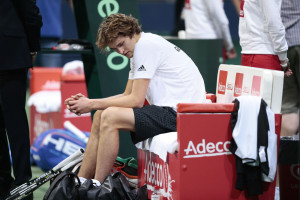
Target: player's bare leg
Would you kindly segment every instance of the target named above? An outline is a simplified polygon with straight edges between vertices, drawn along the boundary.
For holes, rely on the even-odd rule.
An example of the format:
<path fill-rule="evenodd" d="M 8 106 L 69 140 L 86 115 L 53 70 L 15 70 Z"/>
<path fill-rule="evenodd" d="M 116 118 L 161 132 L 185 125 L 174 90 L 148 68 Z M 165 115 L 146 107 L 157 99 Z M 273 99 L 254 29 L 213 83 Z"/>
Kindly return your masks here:
<path fill-rule="evenodd" d="M 101 129 L 99 142 L 98 146 L 97 157 L 96 169 L 95 178 L 102 183 L 109 174 L 115 160 L 116 160 L 119 150 L 119 130 L 135 131 L 135 123 L 133 110 L 134 109 L 130 108 L 110 107 L 103 111 L 101 121 L 100 129 Z"/>
<path fill-rule="evenodd" d="M 89 138 L 88 144 L 87 144 L 84 157 L 80 170 L 78 174 L 79 177 L 83 177 L 89 179 L 90 179 L 94 178 L 96 166 L 97 153 L 100 133 L 100 128 L 101 116 L 103 111 L 101 110 L 97 110 L 94 115 L 93 120 L 91 131 Z"/>

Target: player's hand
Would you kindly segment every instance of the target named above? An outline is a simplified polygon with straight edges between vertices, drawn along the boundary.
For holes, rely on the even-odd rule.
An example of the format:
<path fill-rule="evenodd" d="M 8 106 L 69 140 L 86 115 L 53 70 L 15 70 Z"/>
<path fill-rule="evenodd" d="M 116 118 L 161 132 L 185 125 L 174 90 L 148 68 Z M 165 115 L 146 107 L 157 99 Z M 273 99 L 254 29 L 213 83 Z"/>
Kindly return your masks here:
<path fill-rule="evenodd" d="M 291 69 L 290 68 L 290 63 L 288 58 L 284 59 L 286 60 L 280 61 L 280 65 L 282 66 L 282 69 L 284 73 L 284 76 L 287 77 L 291 76 L 293 73 Z"/>
<path fill-rule="evenodd" d="M 228 51 L 226 51 L 226 57 L 229 59 L 233 59 L 237 57 L 237 54 L 234 48 L 234 47 Z"/>
<path fill-rule="evenodd" d="M 37 52 L 30 52 L 30 53 L 32 60 L 32 64 L 34 64 L 36 58 Z"/>
<path fill-rule="evenodd" d="M 284 72 L 284 76 L 286 77 L 290 77 L 293 73 L 292 71 L 288 66 L 287 68 Z"/>
<path fill-rule="evenodd" d="M 80 93 L 79 93 L 75 95 L 73 95 L 65 100 L 64 104 L 66 105 L 67 109 L 71 110 L 70 109 L 69 103 L 70 101 L 79 100 L 81 98 L 88 98 L 86 96 Z"/>
<path fill-rule="evenodd" d="M 88 98 L 86 96 L 80 93 L 79 93 L 75 95 L 70 96 L 74 99 L 77 100 L 81 98 Z"/>
<path fill-rule="evenodd" d="M 73 99 L 68 101 L 67 107 L 69 110 L 77 115 L 82 115 L 80 114 L 91 112 L 92 110 L 91 106 L 92 100 L 88 98 L 84 97 L 82 97 L 78 99 Z"/>

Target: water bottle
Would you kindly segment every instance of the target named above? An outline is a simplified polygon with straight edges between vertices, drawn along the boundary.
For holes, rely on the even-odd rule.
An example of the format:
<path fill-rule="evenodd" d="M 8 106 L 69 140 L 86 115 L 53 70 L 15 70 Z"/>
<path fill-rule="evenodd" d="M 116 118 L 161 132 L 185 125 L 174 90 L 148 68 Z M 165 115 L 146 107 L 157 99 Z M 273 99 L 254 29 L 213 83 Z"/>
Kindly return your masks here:
<path fill-rule="evenodd" d="M 81 50 L 85 48 L 81 45 L 79 44 L 73 44 L 61 43 L 56 46 L 52 47 L 53 50 Z"/>
<path fill-rule="evenodd" d="M 159 190 L 159 186 L 155 186 L 154 189 L 154 190 L 151 196 L 151 200 L 163 200 L 163 196 L 160 192 Z"/>

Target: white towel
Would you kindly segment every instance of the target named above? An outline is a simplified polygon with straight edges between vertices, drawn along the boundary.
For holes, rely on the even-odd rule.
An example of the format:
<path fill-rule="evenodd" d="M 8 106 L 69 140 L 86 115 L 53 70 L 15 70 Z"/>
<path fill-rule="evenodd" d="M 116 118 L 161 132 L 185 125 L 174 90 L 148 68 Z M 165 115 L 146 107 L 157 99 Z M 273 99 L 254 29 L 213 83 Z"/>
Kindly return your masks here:
<path fill-rule="evenodd" d="M 273 112 L 268 106 L 266 109 L 267 112 L 269 125 L 270 129 L 268 133 L 268 146 L 267 150 L 268 156 L 269 168 L 270 170 L 268 176 L 264 175 L 264 173 L 262 177 L 265 182 L 272 182 L 274 179 L 276 174 L 277 162 L 277 136 L 275 132 L 275 117 Z"/>
<path fill-rule="evenodd" d="M 243 163 L 248 163 L 249 165 L 256 166 L 259 162 L 252 162 L 257 160 L 257 118 L 259 113 L 261 102 L 261 97 L 253 96 L 239 96 L 237 99 L 239 100 L 240 104 L 238 112 L 238 117 L 236 125 L 233 130 L 232 135 L 238 147 L 235 153 L 237 156 L 243 160 Z M 262 173 L 262 180 L 268 182 L 272 182 L 275 178 L 277 162 L 277 136 L 275 133 L 275 119 L 273 111 L 267 105 L 266 109 L 270 131 L 269 129 L 268 134 L 268 143 L 267 154 L 261 146 L 259 150 L 260 162 L 266 162 L 266 159 L 268 159 L 269 170 L 269 174 L 266 175 Z"/>
<path fill-rule="evenodd" d="M 28 106 L 30 106 L 34 105 L 36 108 L 37 112 L 41 113 L 56 112 L 60 111 L 61 105 L 61 92 L 59 91 L 40 91 L 31 95 L 28 100 Z"/>
<path fill-rule="evenodd" d="M 257 144 L 257 117 L 259 112 L 261 101 L 261 97 L 253 96 L 239 96 L 237 99 L 239 100 L 240 104 L 238 112 L 238 118 L 232 134 L 233 137 L 238 146 L 237 150 L 236 150 L 235 154 L 242 159 L 251 159 L 252 161 L 257 159 L 257 150 L 256 152 Z"/>
<path fill-rule="evenodd" d="M 167 153 L 176 153 L 174 152 L 178 151 L 177 132 L 170 132 L 168 133 L 164 133 L 148 139 L 144 141 L 137 143 L 136 146 L 137 148 L 145 150 L 149 150 L 149 151 L 154 153 L 160 157 L 165 163 L 167 158 Z"/>

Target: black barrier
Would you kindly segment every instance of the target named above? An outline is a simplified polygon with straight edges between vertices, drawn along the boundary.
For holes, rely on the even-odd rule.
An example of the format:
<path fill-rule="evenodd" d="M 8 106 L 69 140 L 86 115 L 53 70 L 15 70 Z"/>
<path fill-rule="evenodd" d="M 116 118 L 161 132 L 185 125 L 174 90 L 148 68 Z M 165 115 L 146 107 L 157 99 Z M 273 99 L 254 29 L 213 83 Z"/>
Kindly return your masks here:
<path fill-rule="evenodd" d="M 279 161 L 278 159 L 279 167 L 279 173 L 280 195 L 280 199 L 297 200 L 299 200 L 300 195 L 299 194 L 300 169 L 299 155 L 299 141 L 297 140 L 293 140 L 290 138 L 283 138 L 280 140 L 279 157 Z"/>

